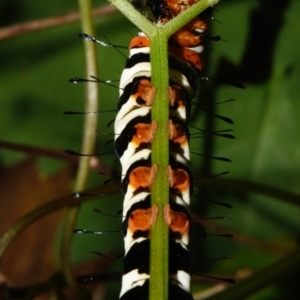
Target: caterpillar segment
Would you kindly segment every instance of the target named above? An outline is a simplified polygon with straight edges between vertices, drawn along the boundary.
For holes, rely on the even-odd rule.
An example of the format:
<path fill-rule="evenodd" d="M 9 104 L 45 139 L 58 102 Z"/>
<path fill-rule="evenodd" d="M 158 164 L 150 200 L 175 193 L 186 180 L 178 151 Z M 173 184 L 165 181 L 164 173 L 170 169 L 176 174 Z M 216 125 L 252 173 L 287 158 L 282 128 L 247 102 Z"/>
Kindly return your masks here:
<path fill-rule="evenodd" d="M 120 160 L 122 169 L 121 185 L 124 196 L 122 230 L 124 237 L 125 256 L 120 300 L 148 299 L 149 293 L 149 283 L 150 229 L 155 222 L 158 214 L 163 214 L 165 223 L 169 228 L 169 300 L 193 300 L 190 291 L 190 261 L 188 248 L 190 224 L 191 220 L 188 209 L 193 188 L 192 184 L 193 180 L 190 168 L 189 133 L 187 124 L 190 118 L 191 101 L 195 95 L 198 78 L 203 67 L 203 62 L 201 56 L 208 27 L 206 20 L 208 14 L 201 14 L 177 32 L 169 39 L 169 87 L 167 92 L 169 100 L 169 122 L 164 125 L 169 135 L 169 165 L 166 170 L 169 181 L 169 203 L 159 212 L 157 206 L 151 204 L 151 189 L 159 166 L 151 164 L 151 145 L 158 126 L 164 126 L 151 119 L 151 109 L 156 91 L 155 87 L 151 85 L 150 44 L 149 39 L 141 32 L 131 40 L 129 47 L 129 55 L 121 76 L 119 90 L 120 95 L 117 107 L 117 115 L 115 121 L 115 151 Z M 147 5 L 151 10 L 158 23 L 162 24 L 167 22 L 194 4 L 197 0 L 174 0 L 170 1 L 154 0 L 148 0 Z"/>

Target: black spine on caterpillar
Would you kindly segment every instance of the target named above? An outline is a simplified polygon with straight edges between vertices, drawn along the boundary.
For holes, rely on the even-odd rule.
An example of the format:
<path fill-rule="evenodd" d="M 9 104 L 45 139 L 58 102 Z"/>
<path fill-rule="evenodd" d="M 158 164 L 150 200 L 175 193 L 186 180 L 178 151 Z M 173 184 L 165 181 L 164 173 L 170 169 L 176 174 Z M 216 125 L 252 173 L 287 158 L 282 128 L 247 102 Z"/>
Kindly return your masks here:
<path fill-rule="evenodd" d="M 120 300 L 148 299 L 149 291 L 149 261 L 150 243 L 149 238 L 150 228 L 155 222 L 158 210 L 155 205 L 151 206 L 151 187 L 157 171 L 157 166 L 151 164 L 151 143 L 156 131 L 157 123 L 151 119 L 151 108 L 156 90 L 151 83 L 150 50 L 149 39 L 141 33 L 132 39 L 129 47 L 130 53 L 120 80 L 120 95 L 115 123 L 115 151 L 120 160 L 122 168 L 122 190 L 124 195 L 122 231 L 124 235 L 125 258 Z M 164 207 L 164 218 L 169 227 L 170 234 L 169 249 L 169 299 L 191 300 L 190 290 L 190 263 L 188 249 L 188 237 L 191 220 L 187 209 L 192 191 L 192 175 L 190 169 L 189 132 L 187 125 L 190 114 L 191 100 L 195 95 L 196 83 L 203 65 L 200 54 L 203 50 L 203 38 L 208 28 L 205 18 L 199 15 L 172 36 L 169 42 L 169 87 L 168 91 L 170 108 L 168 125 L 170 149 L 168 173 L 170 189 L 170 195 L 169 204 Z M 159 23 L 165 23 L 192 5 L 195 1 L 179 1 L 169 2 L 148 0 L 147 4 Z"/>

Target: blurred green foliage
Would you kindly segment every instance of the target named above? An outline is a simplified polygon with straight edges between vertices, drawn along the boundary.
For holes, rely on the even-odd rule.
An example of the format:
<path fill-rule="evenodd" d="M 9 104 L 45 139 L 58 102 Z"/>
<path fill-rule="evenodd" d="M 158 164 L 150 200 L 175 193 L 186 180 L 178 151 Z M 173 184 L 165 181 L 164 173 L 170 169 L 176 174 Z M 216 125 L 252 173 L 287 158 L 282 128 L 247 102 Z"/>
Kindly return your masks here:
<path fill-rule="evenodd" d="M 284 1 L 265 1 L 246 0 L 225 2 L 217 6 L 211 26 L 212 35 L 221 35 L 223 41 L 211 42 L 206 61 L 206 74 L 228 81 L 242 82 L 247 89 L 242 90 L 221 82 L 205 83 L 202 101 L 220 102 L 234 97 L 237 101 L 213 106 L 215 113 L 233 118 L 234 126 L 213 118 L 213 125 L 201 110 L 193 107 L 192 122 L 202 128 L 216 130 L 233 129 L 236 140 L 229 140 L 223 138 L 193 139 L 191 144 L 192 150 L 205 152 L 210 148 L 210 155 L 232 158 L 233 163 L 211 161 L 207 162 L 192 156 L 195 177 L 230 171 L 225 179 L 238 179 L 266 185 L 299 194 L 300 129 L 300 89 L 299 78 L 300 45 L 298 20 L 300 13 L 300 2 L 296 0 Z M 0 50 L 0 139 L 15 143 L 63 150 L 68 148 L 79 152 L 81 140 L 82 116 L 64 116 L 63 112 L 68 110 L 83 111 L 84 84 L 68 84 L 68 79 L 74 77 L 85 77 L 83 45 L 78 36 L 81 24 L 75 23 L 2 40 Z M 239 191 L 213 188 L 213 191 L 196 190 L 202 198 L 231 203 L 235 208 L 229 211 L 220 206 L 205 203 L 199 199 L 193 199 L 194 210 L 206 217 L 224 215 L 231 217 L 232 221 L 215 221 L 218 225 L 257 240 L 280 246 L 289 250 L 295 249 L 299 232 L 299 208 L 280 199 L 253 193 L 249 190 Z M 231 276 L 241 270 L 259 271 L 275 262 L 282 254 L 248 244 L 240 240 L 209 237 L 204 242 L 196 227 L 191 236 L 192 244 L 196 244 L 193 254 L 200 264 L 194 270 L 203 270 Z M 76 1 L 57 1 L 47 2 L 2 0 L 0 4 L 0 21 L 2 26 L 69 13 L 77 9 Z M 123 195 L 114 195 L 84 205 L 78 222 L 80 227 L 104 230 L 118 228 L 119 224 L 109 218 L 97 215 L 91 211 L 96 207 L 112 213 L 121 208 Z M 102 39 L 101 32 L 114 44 L 126 46 L 137 30 L 121 14 L 95 19 L 98 37 Z M 91 257 L 86 248 L 96 251 L 122 251 L 122 236 L 116 233 L 116 238 L 99 236 L 76 236 L 74 243 L 74 261 L 78 262 Z M 104 79 L 118 79 L 126 59 L 113 48 L 99 47 L 99 78 Z M 299 288 L 292 277 L 255 295 L 252 299 L 298 299 Z M 100 89 L 99 110 L 115 109 L 118 99 L 118 89 L 101 84 Z M 23 159 L 24 155 L 6 150 L 0 150 L 0 165 L 4 167 Z M 46 176 L 62 165 L 50 159 L 41 159 L 41 172 Z M 113 134 L 113 127 L 106 128 L 106 124 L 114 118 L 114 113 L 99 114 L 99 130 Z M 110 137 L 99 132 L 96 152 L 111 150 L 113 144 L 105 144 Z M 92 172 L 89 186 L 101 185 L 105 177 Z M 118 160 L 112 154 L 104 158 L 106 163 L 119 172 Z M 216 263 L 208 263 L 209 269 L 202 263 L 221 256 L 235 257 L 234 261 L 220 261 Z M 94 5 L 106 4 L 105 1 L 94 1 Z M 126 57 L 128 51 L 122 51 Z"/>

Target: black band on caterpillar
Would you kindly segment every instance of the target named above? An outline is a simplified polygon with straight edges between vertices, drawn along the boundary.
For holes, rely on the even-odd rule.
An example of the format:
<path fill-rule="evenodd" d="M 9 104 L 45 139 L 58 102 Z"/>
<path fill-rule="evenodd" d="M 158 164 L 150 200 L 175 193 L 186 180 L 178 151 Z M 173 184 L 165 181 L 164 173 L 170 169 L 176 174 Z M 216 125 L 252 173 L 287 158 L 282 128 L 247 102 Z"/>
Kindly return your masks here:
<path fill-rule="evenodd" d="M 150 48 L 150 42 L 144 34 L 140 32 L 139 36 L 133 38 L 130 43 L 130 54 L 120 79 L 120 95 L 115 123 L 115 151 L 119 158 L 122 166 L 122 190 L 124 195 L 122 232 L 124 236 L 125 251 L 124 268 L 120 300 L 148 299 L 149 291 L 149 278 L 150 228 L 155 223 L 158 212 L 156 205 L 151 206 L 151 189 L 158 167 L 151 164 L 151 143 L 156 131 L 157 125 L 156 121 L 151 119 L 151 106 L 153 102 L 156 90 L 151 83 Z M 170 191 L 169 202 L 163 209 L 164 219 L 169 228 L 170 233 L 169 248 L 169 299 L 192 300 L 189 290 L 190 282 L 190 261 L 187 247 L 191 218 L 187 210 L 192 192 L 192 175 L 190 170 L 189 131 L 187 125 L 190 115 L 191 101 L 195 95 L 197 83 L 203 64 L 200 53 L 204 50 L 203 43 L 208 27 L 205 14 L 201 14 L 170 37 L 169 44 L 169 87 L 168 92 L 170 112 L 170 118 L 166 127 L 169 133 L 169 144 L 170 148 L 169 165 L 166 170 L 169 180 Z M 166 23 L 198 0 L 178 1 L 148 0 L 147 4 L 156 18 L 158 23 Z"/>

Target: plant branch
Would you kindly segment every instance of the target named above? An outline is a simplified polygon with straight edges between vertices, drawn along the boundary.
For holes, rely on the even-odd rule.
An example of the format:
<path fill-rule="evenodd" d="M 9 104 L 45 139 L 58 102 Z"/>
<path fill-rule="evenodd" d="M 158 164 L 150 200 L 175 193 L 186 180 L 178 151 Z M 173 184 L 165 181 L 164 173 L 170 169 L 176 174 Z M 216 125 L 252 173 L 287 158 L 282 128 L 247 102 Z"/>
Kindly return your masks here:
<path fill-rule="evenodd" d="M 197 186 L 213 187 L 218 188 L 231 189 L 235 191 L 241 191 L 245 193 L 257 193 L 276 198 L 294 205 L 300 206 L 300 196 L 296 194 L 274 187 L 269 186 L 251 182 L 243 180 L 230 179 L 212 178 L 204 178 L 200 179 L 194 179 L 194 185 Z"/>
<path fill-rule="evenodd" d="M 77 22 L 80 20 L 80 13 L 78 12 L 71 13 L 59 16 L 42 19 L 21 23 L 6 27 L 2 27 L 0 30 L 0 40 L 2 40 L 29 33 L 36 31 L 50 28 Z M 118 12 L 113 6 L 109 5 L 98 7 L 92 10 L 93 17 L 101 17 L 108 16 L 114 14 Z"/>

